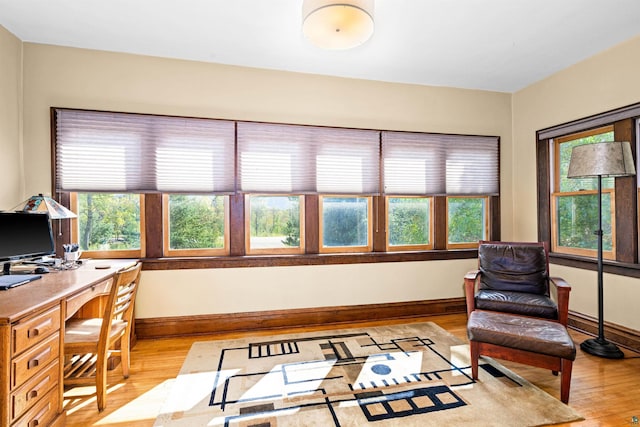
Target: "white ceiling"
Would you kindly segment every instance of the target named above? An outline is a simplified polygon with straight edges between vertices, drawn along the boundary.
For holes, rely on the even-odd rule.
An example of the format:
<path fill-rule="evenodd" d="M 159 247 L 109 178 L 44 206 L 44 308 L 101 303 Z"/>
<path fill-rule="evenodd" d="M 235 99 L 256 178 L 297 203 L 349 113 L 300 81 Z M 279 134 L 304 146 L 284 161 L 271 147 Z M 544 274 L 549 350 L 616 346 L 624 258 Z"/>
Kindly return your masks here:
<path fill-rule="evenodd" d="M 513 92 L 606 49 L 640 34 L 640 0 L 375 0 L 375 34 L 366 44 L 348 51 L 323 51 L 309 44 L 301 34 L 301 0 L 0 0 L 0 24 L 25 42 L 31 42 L 245 66 L 384 81 Z"/>

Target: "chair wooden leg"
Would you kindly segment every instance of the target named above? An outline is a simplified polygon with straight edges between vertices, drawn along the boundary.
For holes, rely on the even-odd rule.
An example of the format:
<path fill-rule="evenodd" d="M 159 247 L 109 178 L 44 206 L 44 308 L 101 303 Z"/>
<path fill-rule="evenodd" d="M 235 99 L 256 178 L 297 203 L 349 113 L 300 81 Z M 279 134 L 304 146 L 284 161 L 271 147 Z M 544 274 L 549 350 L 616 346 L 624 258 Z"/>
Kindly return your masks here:
<path fill-rule="evenodd" d="M 571 360 L 563 359 L 561 361 L 561 401 L 566 404 L 568 404 L 570 392 L 570 387 L 572 371 L 572 366 L 573 362 Z"/>
<path fill-rule="evenodd" d="M 478 378 L 478 372 L 479 350 L 479 346 L 478 342 L 470 341 L 470 351 L 472 374 L 472 379 L 477 380 Z"/>
<path fill-rule="evenodd" d="M 96 369 L 96 393 L 98 409 L 100 412 L 103 411 L 106 406 L 107 373 L 107 364 L 109 352 L 107 350 L 106 354 L 100 355 L 98 357 Z"/>
<path fill-rule="evenodd" d="M 121 339 L 121 349 L 120 354 L 121 358 L 122 372 L 125 379 L 129 378 L 130 358 L 130 339 L 127 333 Z"/>

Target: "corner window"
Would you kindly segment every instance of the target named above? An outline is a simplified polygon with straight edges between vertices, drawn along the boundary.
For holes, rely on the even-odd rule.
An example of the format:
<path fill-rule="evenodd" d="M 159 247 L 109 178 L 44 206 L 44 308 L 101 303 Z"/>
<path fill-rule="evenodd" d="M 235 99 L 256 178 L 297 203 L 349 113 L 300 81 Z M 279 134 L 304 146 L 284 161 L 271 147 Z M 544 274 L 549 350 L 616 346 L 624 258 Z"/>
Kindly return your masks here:
<path fill-rule="evenodd" d="M 228 197 L 220 195 L 209 195 L 165 194 L 163 198 L 164 226 L 164 252 L 166 256 L 188 256 L 227 255 L 229 246 L 228 225 Z"/>
<path fill-rule="evenodd" d="M 141 194 L 123 193 L 102 193 L 80 192 L 71 194 L 71 209 L 77 213 L 78 217 L 72 221 L 72 241 L 78 243 L 85 257 L 110 257 L 115 258 L 138 257 L 144 256 L 143 233 L 144 228 L 141 214 L 144 204 L 144 198 Z"/>
<path fill-rule="evenodd" d="M 580 145 L 614 140 L 613 126 L 609 126 L 557 138 L 553 140 L 554 156 L 555 161 L 554 170 L 551 214 L 552 236 L 552 251 L 562 253 L 590 256 L 596 256 L 597 242 L 597 236 L 594 232 L 598 229 L 598 209 L 597 178 L 589 178 L 571 179 L 566 177 L 573 147 Z M 603 256 L 610 259 L 614 259 L 615 241 L 615 178 L 602 178 L 602 218 L 603 240 Z"/>
<path fill-rule="evenodd" d="M 387 235 L 387 250 L 391 251 L 408 250 L 427 250 L 433 248 L 432 225 L 433 211 L 433 203 L 431 197 L 386 197 L 386 206 L 388 230 Z"/>
<path fill-rule="evenodd" d="M 489 235 L 488 216 L 488 212 L 489 206 L 488 197 L 447 197 L 447 229 L 448 241 L 447 248 L 464 248 L 477 247 L 479 240 L 487 240 Z"/>
<path fill-rule="evenodd" d="M 371 225 L 372 209 L 372 198 L 357 196 L 321 196 L 319 200 L 320 212 L 320 252 L 368 252 L 372 250 L 372 229 Z"/>

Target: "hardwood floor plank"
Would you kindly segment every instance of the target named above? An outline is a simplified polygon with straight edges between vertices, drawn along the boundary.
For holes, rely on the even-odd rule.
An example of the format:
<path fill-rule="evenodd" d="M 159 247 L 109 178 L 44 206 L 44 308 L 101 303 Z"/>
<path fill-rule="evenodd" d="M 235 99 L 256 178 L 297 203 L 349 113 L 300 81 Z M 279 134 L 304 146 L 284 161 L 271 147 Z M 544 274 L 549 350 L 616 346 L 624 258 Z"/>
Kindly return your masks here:
<path fill-rule="evenodd" d="M 104 427 L 122 427 L 126 426 L 149 427 L 153 425 L 155 416 L 163 403 L 172 379 L 176 377 L 193 342 L 217 339 L 230 339 L 248 336 L 263 336 L 278 333 L 306 332 L 339 327 L 363 327 L 397 323 L 408 323 L 406 319 L 395 321 L 375 321 L 346 325 L 267 331 L 256 333 L 230 333 L 192 337 L 145 340 L 139 340 L 131 353 L 131 375 L 128 380 L 121 379 L 119 366 L 111 376 L 106 408 L 102 413 L 98 412 L 93 389 L 70 389 L 65 394 L 65 406 L 68 410 L 67 427 L 99 426 Z M 578 349 L 578 355 L 573 367 L 570 406 L 585 417 L 584 421 L 564 424 L 560 426 L 582 427 L 593 426 L 632 426 L 632 417 L 640 417 L 640 399 L 637 385 L 640 380 L 640 355 L 625 349 L 625 360 L 610 360 L 591 356 Z M 508 362 L 500 362 L 509 368 L 554 397 L 559 398 L 560 379 L 546 370 Z M 433 321 L 460 339 L 466 340 L 466 314 L 461 314 L 431 316 L 412 320 L 413 322 Z M 570 333 L 577 345 L 589 336 L 571 329 Z M 74 398 L 69 398 L 73 394 L 80 394 Z"/>

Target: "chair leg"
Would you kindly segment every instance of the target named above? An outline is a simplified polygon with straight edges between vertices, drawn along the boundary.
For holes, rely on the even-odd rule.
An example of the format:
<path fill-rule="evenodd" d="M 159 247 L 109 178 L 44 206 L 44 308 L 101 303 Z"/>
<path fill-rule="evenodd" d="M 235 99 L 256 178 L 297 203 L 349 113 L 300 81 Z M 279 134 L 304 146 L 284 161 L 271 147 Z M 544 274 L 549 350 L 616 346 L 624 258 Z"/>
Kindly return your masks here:
<path fill-rule="evenodd" d="M 106 354 L 100 355 L 98 357 L 96 369 L 96 393 L 98 409 L 100 412 L 103 411 L 106 406 L 106 399 L 107 377 L 107 364 L 109 353 L 107 350 Z"/>
<path fill-rule="evenodd" d="M 130 360 L 130 339 L 128 334 L 125 334 L 120 340 L 121 351 L 120 351 L 122 370 L 123 376 L 126 380 L 129 376 Z"/>
<path fill-rule="evenodd" d="M 478 377 L 478 372 L 479 350 L 479 345 L 478 343 L 474 341 L 470 341 L 470 350 L 472 374 L 472 379 L 477 381 Z"/>
<path fill-rule="evenodd" d="M 566 359 L 561 359 L 561 401 L 566 404 L 568 404 L 570 392 L 570 387 L 572 371 L 572 367 L 573 361 Z"/>

